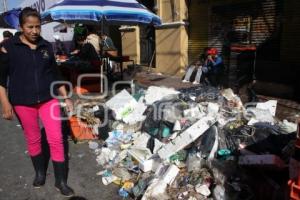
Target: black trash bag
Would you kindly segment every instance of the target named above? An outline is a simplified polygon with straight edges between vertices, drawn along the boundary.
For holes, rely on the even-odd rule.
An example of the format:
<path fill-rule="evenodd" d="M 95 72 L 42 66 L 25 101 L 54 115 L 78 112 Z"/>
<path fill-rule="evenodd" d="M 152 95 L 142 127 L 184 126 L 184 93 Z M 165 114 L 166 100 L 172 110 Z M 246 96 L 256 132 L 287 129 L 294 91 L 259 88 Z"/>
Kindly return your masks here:
<path fill-rule="evenodd" d="M 105 140 L 109 137 L 109 133 L 111 130 L 111 125 L 114 119 L 113 113 L 112 110 L 108 109 L 107 107 L 99 106 L 99 109 L 93 113 L 95 117 L 100 119 L 102 123 L 98 128 L 99 135 L 99 139 Z"/>
<path fill-rule="evenodd" d="M 165 120 L 164 115 L 164 110 L 166 107 L 174 104 L 179 106 L 181 104 L 175 104 L 181 101 L 177 100 L 172 100 L 170 101 L 162 101 L 156 102 L 151 106 L 148 107 L 144 114 L 146 115 L 146 118 L 142 125 L 142 131 L 145 132 L 146 132 L 151 135 L 156 137 L 157 136 L 159 131 L 162 126 L 166 126 L 172 130 L 174 125 L 172 122 L 168 121 Z M 178 115 L 182 116 L 183 110 L 182 108 L 182 112 L 180 109 L 180 114 Z"/>
<path fill-rule="evenodd" d="M 258 142 L 253 144 L 246 147 L 246 149 L 257 154 L 274 154 L 284 159 L 285 160 L 286 159 L 286 155 L 284 150 L 287 145 L 292 141 L 295 141 L 296 139 L 296 133 L 291 133 L 293 134 L 283 134 L 279 135 L 271 134 L 266 138 Z M 257 132 L 262 131 L 258 129 Z"/>
<path fill-rule="evenodd" d="M 197 145 L 197 150 L 199 153 L 200 151 L 203 158 L 208 158 L 212 150 L 216 140 L 218 139 L 218 130 L 217 126 L 213 125 L 205 132 L 203 134 L 199 139 L 199 141 Z"/>
<path fill-rule="evenodd" d="M 277 126 L 264 123 L 258 123 L 253 126 L 244 125 L 238 128 L 231 130 L 225 130 L 227 146 L 228 146 L 230 150 L 235 151 L 239 149 L 240 145 L 244 145 L 244 148 L 257 154 L 274 154 L 286 160 L 287 153 L 288 155 L 287 149 L 291 142 L 296 139 L 296 133 L 290 134 L 282 134 Z"/>

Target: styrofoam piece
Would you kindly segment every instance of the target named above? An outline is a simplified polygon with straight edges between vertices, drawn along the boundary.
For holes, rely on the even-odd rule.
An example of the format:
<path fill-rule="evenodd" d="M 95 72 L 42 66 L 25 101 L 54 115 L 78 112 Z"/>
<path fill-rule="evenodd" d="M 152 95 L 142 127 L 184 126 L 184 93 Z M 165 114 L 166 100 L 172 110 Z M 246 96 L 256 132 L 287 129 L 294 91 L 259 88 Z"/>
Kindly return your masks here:
<path fill-rule="evenodd" d="M 157 157 L 152 158 L 152 154 L 148 148 L 144 147 L 133 146 L 132 148 L 128 150 L 128 153 L 139 163 L 139 167 L 143 172 L 147 172 L 152 171 L 156 169 L 160 159 Z M 157 146 L 157 144 L 154 145 Z M 159 142 L 158 139 L 157 141 Z"/>
<path fill-rule="evenodd" d="M 144 172 L 148 172 L 152 170 L 152 166 L 154 165 L 154 160 L 152 159 L 148 159 L 150 160 L 146 160 L 142 162 L 139 162 L 139 168 Z"/>
<path fill-rule="evenodd" d="M 215 118 L 211 116 L 205 116 L 199 120 L 186 130 L 175 138 L 175 139 L 171 141 L 165 145 L 159 150 L 158 151 L 158 155 L 164 160 L 169 158 L 169 157 L 185 147 L 194 141 L 198 138 L 216 122 Z"/>
<path fill-rule="evenodd" d="M 144 103 L 140 102 L 138 102 L 124 89 L 113 97 L 108 101 L 105 103 L 107 107 L 114 111 L 117 120 L 123 120 L 125 123 L 130 124 L 134 124 L 141 121 L 145 120 L 146 117 L 143 114 L 147 107 Z"/>
<path fill-rule="evenodd" d="M 259 166 L 267 166 L 272 167 L 285 168 L 286 166 L 283 160 L 281 160 L 278 156 L 270 154 L 266 154 L 264 155 L 248 155 L 240 156 L 239 159 L 238 164 L 240 165 Z"/>
<path fill-rule="evenodd" d="M 134 147 L 136 148 L 132 148 L 128 150 L 128 153 L 133 157 L 139 162 L 143 162 L 149 159 L 152 155 L 152 154 L 148 148 L 144 148 Z"/>
<path fill-rule="evenodd" d="M 146 160 L 142 162 L 139 162 L 139 168 L 144 172 L 154 171 L 156 170 L 158 165 L 159 165 L 160 159 L 156 158 L 151 158 L 148 160 Z"/>
<path fill-rule="evenodd" d="M 161 180 L 169 185 L 172 184 L 172 183 L 175 179 L 179 172 L 179 168 L 175 165 L 170 165 L 167 169 L 163 176 L 162 176 Z"/>
<path fill-rule="evenodd" d="M 207 185 L 201 185 L 199 184 L 195 186 L 195 188 L 196 192 L 203 195 L 207 197 L 208 196 L 212 193 L 211 192 Z"/>
<path fill-rule="evenodd" d="M 173 131 L 180 131 L 181 129 L 181 125 L 179 121 L 180 120 L 176 120 L 173 128 Z"/>
<path fill-rule="evenodd" d="M 203 113 L 199 110 L 198 105 L 197 107 L 193 107 L 189 109 L 184 110 L 183 113 L 184 117 L 189 118 L 191 118 L 189 117 L 199 119 L 204 116 L 204 113 Z"/>
<path fill-rule="evenodd" d="M 148 140 L 150 139 L 150 135 L 146 133 L 142 133 L 136 138 L 135 138 L 133 143 L 133 147 L 139 147 L 146 148 L 147 146 Z"/>
<path fill-rule="evenodd" d="M 269 110 L 273 117 L 274 115 L 275 117 L 277 105 L 277 100 L 269 100 L 269 101 L 262 103 L 257 103 L 256 108 L 267 110 Z"/>
<path fill-rule="evenodd" d="M 208 114 L 213 115 L 217 114 L 219 110 L 219 105 L 217 103 L 213 103 L 209 102 L 208 105 L 207 109 L 208 113 Z"/>
<path fill-rule="evenodd" d="M 160 163 L 155 172 L 154 176 L 158 178 L 165 183 L 170 185 L 171 184 L 172 184 L 179 172 L 179 168 L 175 165 L 174 164 L 170 165 L 167 165 L 163 163 Z"/>
<path fill-rule="evenodd" d="M 116 115 L 116 119 L 119 120 L 120 120 L 125 116 L 132 111 L 134 107 L 138 104 L 136 100 L 124 89 L 125 90 L 123 90 L 114 96 L 108 101 L 105 103 L 107 107 L 114 111 Z"/>
<path fill-rule="evenodd" d="M 138 102 L 134 107 L 133 111 L 129 114 L 123 118 L 123 121 L 128 124 L 136 124 L 138 122 L 143 121 L 147 118 L 143 114 L 147 108 L 147 107 L 144 103 Z"/>

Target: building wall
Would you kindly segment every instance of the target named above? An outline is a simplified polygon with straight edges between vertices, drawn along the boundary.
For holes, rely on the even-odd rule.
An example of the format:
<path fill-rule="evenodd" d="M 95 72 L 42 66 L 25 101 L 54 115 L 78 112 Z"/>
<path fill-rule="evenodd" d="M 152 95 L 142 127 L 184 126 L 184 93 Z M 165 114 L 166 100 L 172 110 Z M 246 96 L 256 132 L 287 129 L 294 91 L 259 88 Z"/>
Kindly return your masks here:
<path fill-rule="evenodd" d="M 121 29 L 122 50 L 122 54 L 125 56 L 130 56 L 130 59 L 134 60 L 135 63 L 140 63 L 140 45 L 139 32 L 139 28 L 138 26 L 134 26 L 127 29 Z M 126 64 L 128 63 L 124 63 L 124 68 L 126 68 Z M 128 64 L 130 64 L 129 62 Z"/>
<path fill-rule="evenodd" d="M 177 25 L 179 24 L 171 26 L 164 26 L 156 31 L 156 67 L 155 71 L 170 75 L 182 75 L 186 66 L 188 63 L 188 37 L 186 27 L 183 25 Z M 187 19 L 187 8 L 185 0 L 161 0 L 157 2 L 158 4 L 158 14 L 161 18 L 163 23 L 173 23 L 182 22 Z"/>
<path fill-rule="evenodd" d="M 178 75 L 182 74 L 187 63 L 187 36 L 184 26 L 179 26 L 181 27 L 176 27 L 172 28 L 157 30 L 156 33 L 156 71 L 166 74 L 173 75 Z"/>
<path fill-rule="evenodd" d="M 203 52 L 204 48 L 208 46 L 208 21 L 209 17 L 208 12 L 208 2 L 201 2 L 197 0 L 191 0 L 188 6 L 188 12 L 189 16 L 188 21 L 189 22 L 188 29 L 188 62 L 189 64 L 193 62 L 197 59 L 198 59 L 200 54 Z"/>
<path fill-rule="evenodd" d="M 162 73 L 170 75 L 182 75 L 184 72 L 184 70 L 188 63 L 188 35 L 186 27 L 183 25 L 177 25 L 173 26 L 164 26 L 156 30 L 156 43 L 155 54 L 156 52 L 155 61 L 156 65 L 153 71 Z M 166 23 L 181 22 L 188 18 L 188 11 L 185 0 L 157 0 L 157 15 L 161 17 L 162 23 Z M 140 33 L 138 27 L 134 27 L 134 31 L 130 30 L 121 30 L 122 38 L 122 51 L 123 55 L 127 55 L 134 59 L 137 64 L 141 64 L 140 61 Z"/>

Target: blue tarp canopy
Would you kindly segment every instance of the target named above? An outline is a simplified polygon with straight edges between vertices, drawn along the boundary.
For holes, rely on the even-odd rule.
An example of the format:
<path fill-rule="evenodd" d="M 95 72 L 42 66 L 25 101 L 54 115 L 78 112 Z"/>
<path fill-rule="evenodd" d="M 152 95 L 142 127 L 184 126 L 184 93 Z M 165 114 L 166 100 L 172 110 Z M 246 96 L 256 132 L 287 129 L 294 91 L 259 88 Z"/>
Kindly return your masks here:
<path fill-rule="evenodd" d="M 42 19 L 45 23 L 54 21 L 69 22 L 88 22 L 86 23 L 94 22 L 98 23 L 101 21 L 105 21 L 106 24 L 130 25 L 131 24 L 147 24 L 160 25 L 161 21 L 159 17 L 147 9 L 146 7 L 134 0 L 63 0 L 58 3 L 54 5 L 43 13 L 42 14 Z"/>

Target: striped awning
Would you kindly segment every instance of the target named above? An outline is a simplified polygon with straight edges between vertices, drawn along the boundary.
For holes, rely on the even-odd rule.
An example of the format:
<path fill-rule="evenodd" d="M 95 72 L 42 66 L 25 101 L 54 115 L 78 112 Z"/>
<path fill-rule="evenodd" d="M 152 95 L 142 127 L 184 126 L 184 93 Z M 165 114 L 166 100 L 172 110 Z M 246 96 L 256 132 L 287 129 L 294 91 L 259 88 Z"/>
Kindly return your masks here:
<path fill-rule="evenodd" d="M 147 24 L 160 25 L 161 21 L 159 17 L 147 9 L 146 7 L 134 0 L 62 0 L 54 5 L 43 13 L 42 14 L 42 18 L 44 22 L 59 21 L 63 21 L 65 22 L 70 21 L 79 22 L 77 21 L 88 22 L 92 21 L 94 22 L 98 22 L 102 20 L 109 23 L 114 24 Z"/>

